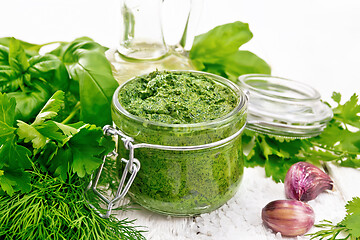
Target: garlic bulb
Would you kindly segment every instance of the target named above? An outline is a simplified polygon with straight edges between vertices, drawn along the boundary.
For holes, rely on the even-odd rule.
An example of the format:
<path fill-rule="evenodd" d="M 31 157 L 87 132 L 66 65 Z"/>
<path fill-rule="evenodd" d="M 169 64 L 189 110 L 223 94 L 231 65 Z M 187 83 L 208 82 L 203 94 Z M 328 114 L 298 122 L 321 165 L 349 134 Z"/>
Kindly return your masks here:
<path fill-rule="evenodd" d="M 333 182 L 329 176 L 317 167 L 309 163 L 303 162 L 299 162 L 292 165 L 288 171 L 285 180 L 284 184 L 285 188 L 285 193 L 287 198 L 292 199 L 303 201 L 307 201 L 311 200 L 315 198 L 322 192 L 326 190 L 332 190 L 333 186 Z"/>
<path fill-rule="evenodd" d="M 276 200 L 266 205 L 262 210 L 262 219 L 265 226 L 271 229 L 275 232 L 281 232 L 282 236 L 293 237 L 305 234 L 312 227 L 314 223 L 314 212 L 310 205 L 300 201 L 294 200 Z"/>

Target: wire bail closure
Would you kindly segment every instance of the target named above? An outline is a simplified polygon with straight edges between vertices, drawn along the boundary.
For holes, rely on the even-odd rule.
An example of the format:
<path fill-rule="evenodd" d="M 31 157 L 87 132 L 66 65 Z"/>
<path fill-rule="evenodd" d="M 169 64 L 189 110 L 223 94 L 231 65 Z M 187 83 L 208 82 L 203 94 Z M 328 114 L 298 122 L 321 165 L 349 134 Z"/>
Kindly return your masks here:
<path fill-rule="evenodd" d="M 140 161 L 134 157 L 134 150 L 137 148 L 145 148 L 165 150 L 178 151 L 193 151 L 205 149 L 219 146 L 225 144 L 239 136 L 245 128 L 246 124 L 246 123 L 236 132 L 230 136 L 226 138 L 222 139 L 218 141 L 205 144 L 193 146 L 172 146 L 160 145 L 144 143 L 140 143 L 134 144 L 134 139 L 126 135 L 122 132 L 114 128 L 109 125 L 103 127 L 104 134 L 108 136 L 115 136 L 119 137 L 123 142 L 126 149 L 129 150 L 129 159 L 120 158 L 122 162 L 127 163 L 124 170 L 114 198 L 110 200 L 97 190 L 97 186 L 104 167 L 105 162 L 107 158 L 117 157 L 118 155 L 116 151 L 114 150 L 103 157 L 103 162 L 99 168 L 98 172 L 94 180 L 92 176 L 92 178 L 86 190 L 86 191 L 91 190 L 107 204 L 107 210 L 106 214 L 102 214 L 95 206 L 89 203 L 90 207 L 91 207 L 97 211 L 100 217 L 107 218 L 110 216 L 113 206 L 125 196 L 130 188 L 137 174 L 140 169 Z M 126 179 L 129 173 L 130 176 L 127 183 L 125 184 Z"/>
<path fill-rule="evenodd" d="M 94 205 L 90 204 L 89 205 L 98 212 L 99 216 L 103 218 L 109 218 L 114 205 L 119 201 L 126 195 L 132 184 L 140 167 L 140 162 L 134 156 L 134 148 L 133 141 L 134 141 L 131 137 L 127 136 L 120 131 L 114 128 L 109 125 L 103 126 L 104 135 L 111 136 L 120 136 L 123 142 L 126 149 L 129 150 L 129 159 L 121 158 L 121 161 L 126 164 L 119 184 L 114 198 L 110 200 L 100 192 L 97 188 L 98 183 L 104 167 L 105 162 L 107 158 L 116 158 L 118 155 L 115 149 L 103 157 L 103 161 L 99 168 L 99 169 L 95 178 L 91 177 L 91 180 L 86 190 L 86 191 L 91 190 L 107 204 L 107 210 L 105 214 L 100 213 L 100 212 Z M 129 173 L 130 176 L 126 184 L 124 184 Z"/>

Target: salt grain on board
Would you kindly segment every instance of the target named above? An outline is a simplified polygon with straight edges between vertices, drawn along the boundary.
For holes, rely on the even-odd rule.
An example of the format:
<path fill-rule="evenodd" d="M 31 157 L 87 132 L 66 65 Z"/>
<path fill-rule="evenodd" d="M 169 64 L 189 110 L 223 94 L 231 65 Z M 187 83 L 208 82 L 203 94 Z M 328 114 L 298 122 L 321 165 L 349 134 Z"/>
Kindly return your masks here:
<path fill-rule="evenodd" d="M 261 211 L 264 206 L 271 201 L 285 198 L 283 183 L 276 183 L 271 179 L 265 177 L 265 173 L 263 168 L 258 167 L 254 168 L 246 168 L 244 172 L 244 177 L 240 187 L 236 195 L 223 206 L 213 212 L 193 217 L 184 218 L 163 216 L 143 209 L 139 210 L 133 210 L 119 213 L 119 218 L 137 219 L 135 224 L 139 226 L 145 226 L 141 229 L 148 230 L 143 235 L 149 240 L 191 240 L 195 239 L 202 240 L 254 240 L 270 240 L 283 239 L 280 233 L 276 234 L 263 226 L 261 218 Z M 315 214 L 315 223 L 319 223 L 321 220 L 326 219 L 334 222 L 338 222 L 344 217 L 345 213 L 344 207 L 345 203 L 340 194 L 335 188 L 335 191 L 322 193 L 315 199 L 308 203 L 313 207 Z M 310 238 L 307 236 L 302 236 L 295 238 L 285 238 L 290 239 L 304 240 Z M 308 233 L 315 232 L 319 230 L 314 227 Z"/>

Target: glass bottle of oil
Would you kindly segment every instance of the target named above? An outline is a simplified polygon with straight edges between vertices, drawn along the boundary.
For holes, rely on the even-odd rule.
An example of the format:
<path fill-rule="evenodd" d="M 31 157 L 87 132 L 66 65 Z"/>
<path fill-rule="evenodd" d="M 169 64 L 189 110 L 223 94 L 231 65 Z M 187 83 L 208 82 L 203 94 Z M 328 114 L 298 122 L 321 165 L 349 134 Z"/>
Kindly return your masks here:
<path fill-rule="evenodd" d="M 117 49 L 109 50 L 107 56 L 113 66 L 113 72 L 116 79 L 120 84 L 135 76 L 145 74 L 155 70 L 185 70 L 194 69 L 183 47 L 187 36 L 189 21 L 191 10 L 189 11 L 183 35 L 179 43 L 173 46 L 169 46 L 165 43 L 162 25 L 162 7 L 165 0 L 122 0 L 121 5 L 121 16 L 122 26 L 120 39 L 120 43 Z"/>

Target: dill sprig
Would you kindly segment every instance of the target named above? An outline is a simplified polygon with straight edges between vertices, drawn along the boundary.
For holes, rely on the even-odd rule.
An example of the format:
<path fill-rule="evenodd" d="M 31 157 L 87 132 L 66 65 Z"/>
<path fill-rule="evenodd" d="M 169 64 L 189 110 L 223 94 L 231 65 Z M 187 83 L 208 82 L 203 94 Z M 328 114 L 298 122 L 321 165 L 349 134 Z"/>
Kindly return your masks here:
<path fill-rule="evenodd" d="M 69 240 L 73 239 L 80 240 L 96 240 L 100 239 L 104 240 L 127 239 L 144 239 L 132 220 L 125 219 L 119 220 L 112 216 L 108 219 L 101 218 L 94 210 L 90 209 L 83 195 L 83 191 L 86 186 L 85 182 L 74 174 L 65 181 L 51 176 L 38 170 L 30 171 L 32 177 L 32 189 L 29 193 L 10 196 L 6 194 L 0 195 L 0 239 L 8 240 L 17 239 L 39 239 L 44 240 L 48 239 L 55 240 L 60 239 Z"/>

